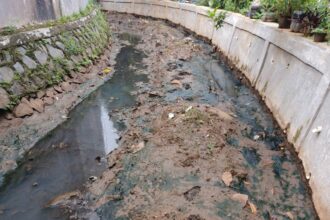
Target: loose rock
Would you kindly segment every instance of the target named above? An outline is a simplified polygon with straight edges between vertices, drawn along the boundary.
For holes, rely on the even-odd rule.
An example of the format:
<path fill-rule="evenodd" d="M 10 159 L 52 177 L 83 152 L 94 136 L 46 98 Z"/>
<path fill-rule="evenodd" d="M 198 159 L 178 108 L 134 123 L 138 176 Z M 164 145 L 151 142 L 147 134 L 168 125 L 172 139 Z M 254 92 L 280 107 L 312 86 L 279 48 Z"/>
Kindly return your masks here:
<path fill-rule="evenodd" d="M 33 110 L 28 104 L 24 103 L 21 103 L 17 106 L 16 106 L 13 112 L 16 117 L 22 117 L 29 116 L 33 114 Z"/>

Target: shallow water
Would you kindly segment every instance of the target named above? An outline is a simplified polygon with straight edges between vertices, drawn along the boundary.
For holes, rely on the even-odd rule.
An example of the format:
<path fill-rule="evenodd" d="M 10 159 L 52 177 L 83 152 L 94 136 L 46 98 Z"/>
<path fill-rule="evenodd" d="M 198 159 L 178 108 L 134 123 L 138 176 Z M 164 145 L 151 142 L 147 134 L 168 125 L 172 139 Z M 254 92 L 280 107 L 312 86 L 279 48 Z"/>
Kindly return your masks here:
<path fill-rule="evenodd" d="M 118 132 L 125 127 L 123 122 L 111 116 L 111 111 L 119 111 L 135 104 L 135 97 L 131 92 L 135 90 L 137 82 L 147 82 L 147 75 L 137 74 L 146 68 L 141 60 L 147 56 L 135 47 L 141 40 L 133 33 L 124 33 L 117 36 L 124 44 L 116 58 L 115 72 L 112 78 L 85 100 L 70 113 L 69 120 L 57 128 L 41 141 L 36 146 L 26 157 L 16 171 L 10 175 L 0 193 L 0 207 L 3 212 L 0 219 L 62 219 L 68 217 L 59 210 L 43 208 L 53 197 L 63 193 L 82 188 L 90 176 L 99 176 L 106 168 L 106 164 L 102 158 L 117 147 Z M 276 213 L 278 207 L 289 210 L 297 208 L 294 204 L 290 204 L 289 198 L 300 197 L 305 210 L 297 210 L 300 214 L 297 219 L 316 219 L 314 211 L 310 204 L 304 207 L 304 200 L 310 201 L 306 186 L 303 182 L 296 157 L 287 151 L 282 152 L 278 145 L 286 140 L 283 135 L 279 134 L 272 117 L 260 102 L 259 98 L 246 86 L 242 84 L 212 50 L 211 46 L 194 38 L 194 43 L 200 45 L 203 49 L 203 53 L 187 61 L 178 60 L 173 64 L 177 69 L 191 73 L 195 80 L 189 85 L 180 90 L 165 86 L 166 93 L 164 98 L 165 102 L 174 102 L 179 98 L 192 102 L 231 106 L 238 120 L 249 125 L 252 129 L 240 131 L 243 135 L 251 139 L 258 135 L 263 137 L 255 141 L 264 143 L 267 149 L 257 149 L 246 146 L 237 139 L 228 137 L 227 143 L 234 148 L 238 149 L 244 158 L 252 186 L 244 186 L 244 180 L 232 183 L 236 192 L 247 194 L 251 199 L 261 210 L 264 219 L 270 219 L 269 213 Z M 110 193 L 123 195 L 128 194 L 135 185 L 140 184 L 140 179 L 133 175 L 138 172 L 140 162 L 148 158 L 147 151 L 135 157 L 127 158 L 124 162 L 124 170 L 117 175 L 121 183 L 111 188 L 107 189 Z M 282 193 L 274 196 L 274 201 L 265 201 L 263 195 L 270 191 L 264 181 L 269 173 L 264 172 L 264 167 L 260 165 L 260 159 L 270 157 L 273 162 L 272 169 L 277 181 L 272 183 Z M 172 190 L 182 181 L 199 182 L 199 177 L 194 175 L 186 176 L 184 180 L 172 178 L 169 174 L 156 172 L 161 178 L 166 180 L 159 187 L 165 190 Z M 230 212 L 234 218 L 240 214 L 236 203 L 230 200 L 225 200 L 217 204 L 218 215 L 225 218 Z M 111 219 L 115 217 L 117 208 L 121 205 L 121 201 L 111 201 L 97 210 L 102 219 Z M 151 175 L 146 178 L 151 182 L 155 181 L 156 177 Z M 227 188 L 220 181 L 219 187 Z M 143 119 L 137 119 L 137 123 L 143 123 Z M 294 185 L 289 181 L 294 179 Z M 288 219 L 281 213 L 283 219 Z"/>
<path fill-rule="evenodd" d="M 135 105 L 135 97 L 130 93 L 136 89 L 135 83 L 148 80 L 145 75 L 137 75 L 136 71 L 144 67 L 141 62 L 145 55 L 140 51 L 133 48 L 138 41 L 138 38 L 128 35 L 119 36 L 119 38 L 128 41 L 132 44 L 122 47 L 116 58 L 115 72 L 112 78 L 80 104 L 68 115 L 69 119 L 64 123 L 55 129 L 38 143 L 27 155 L 23 160 L 15 172 L 8 176 L 4 185 L 1 189 L 0 196 L 0 209 L 4 212 L 0 215 L 0 219 L 30 220 L 43 219 L 62 219 L 68 217 L 59 210 L 44 207 L 48 202 L 57 195 L 77 189 L 81 189 L 90 176 L 97 176 L 103 172 L 107 167 L 107 163 L 104 157 L 117 147 L 117 140 L 119 137 L 119 131 L 125 127 L 122 122 L 113 118 L 109 114 L 111 111 L 129 107 Z"/>

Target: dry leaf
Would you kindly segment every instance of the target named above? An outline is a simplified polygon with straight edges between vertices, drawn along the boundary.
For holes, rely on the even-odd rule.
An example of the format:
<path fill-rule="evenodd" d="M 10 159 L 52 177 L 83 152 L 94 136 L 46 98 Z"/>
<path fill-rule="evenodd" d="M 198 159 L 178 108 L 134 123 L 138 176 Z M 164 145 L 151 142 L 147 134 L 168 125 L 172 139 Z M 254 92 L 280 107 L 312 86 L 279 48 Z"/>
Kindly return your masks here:
<path fill-rule="evenodd" d="M 209 108 L 205 109 L 210 113 L 216 115 L 222 119 L 225 120 L 229 121 L 233 120 L 233 117 L 228 113 L 216 108 Z"/>
<path fill-rule="evenodd" d="M 289 220 L 294 220 L 294 217 L 292 213 L 291 212 L 287 212 L 285 213 L 288 217 L 289 218 L 291 219 Z"/>
<path fill-rule="evenodd" d="M 236 193 L 237 194 L 232 195 L 232 200 L 237 201 L 242 205 L 242 208 L 245 207 L 246 204 L 248 200 L 248 195 Z"/>
<path fill-rule="evenodd" d="M 248 203 L 250 207 L 252 213 L 255 214 L 257 213 L 257 209 L 255 205 L 251 202 L 249 201 Z"/>
<path fill-rule="evenodd" d="M 102 72 L 105 74 L 109 74 L 111 72 L 111 68 L 110 67 L 106 67 Z"/>
<path fill-rule="evenodd" d="M 143 149 L 145 146 L 144 142 L 140 142 L 139 144 L 134 145 L 131 147 L 132 153 L 136 153 Z"/>
<path fill-rule="evenodd" d="M 181 87 L 182 83 L 178 80 L 173 80 L 172 79 L 171 84 L 177 85 Z"/>
<path fill-rule="evenodd" d="M 227 172 L 229 171 L 225 172 L 222 174 L 222 180 L 225 184 L 226 186 L 230 186 L 230 185 L 233 180 L 233 178 L 231 172 Z"/>

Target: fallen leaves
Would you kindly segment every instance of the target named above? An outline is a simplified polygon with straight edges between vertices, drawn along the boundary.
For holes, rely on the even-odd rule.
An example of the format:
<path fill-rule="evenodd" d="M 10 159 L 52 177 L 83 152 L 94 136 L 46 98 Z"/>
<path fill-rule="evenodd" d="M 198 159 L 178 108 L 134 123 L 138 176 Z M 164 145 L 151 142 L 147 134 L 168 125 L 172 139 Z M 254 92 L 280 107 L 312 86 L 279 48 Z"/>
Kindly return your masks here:
<path fill-rule="evenodd" d="M 291 212 L 287 212 L 285 213 L 287 217 L 291 220 L 294 220 L 294 217 L 292 213 Z"/>
<path fill-rule="evenodd" d="M 111 72 L 111 68 L 109 67 L 105 67 L 107 68 L 103 69 L 102 73 L 105 74 L 109 74 Z"/>
<path fill-rule="evenodd" d="M 240 203 L 242 208 L 244 208 L 246 205 L 248 201 L 248 195 L 237 193 L 235 194 L 233 194 L 231 198 L 231 199 Z"/>
<path fill-rule="evenodd" d="M 226 186 L 230 186 L 231 182 L 233 181 L 233 177 L 231 173 L 231 172 L 226 171 L 226 173 L 225 171 L 222 175 L 222 180 L 225 184 Z"/>
<path fill-rule="evenodd" d="M 248 203 L 250 207 L 252 213 L 255 214 L 257 213 L 257 208 L 256 207 L 252 202 L 248 201 Z"/>
<path fill-rule="evenodd" d="M 171 84 L 176 85 L 180 87 L 182 86 L 182 83 L 178 80 L 175 79 L 171 81 Z"/>
<path fill-rule="evenodd" d="M 132 153 L 136 153 L 143 149 L 145 147 L 145 143 L 143 142 L 141 142 L 135 145 L 132 145 L 131 148 Z"/>

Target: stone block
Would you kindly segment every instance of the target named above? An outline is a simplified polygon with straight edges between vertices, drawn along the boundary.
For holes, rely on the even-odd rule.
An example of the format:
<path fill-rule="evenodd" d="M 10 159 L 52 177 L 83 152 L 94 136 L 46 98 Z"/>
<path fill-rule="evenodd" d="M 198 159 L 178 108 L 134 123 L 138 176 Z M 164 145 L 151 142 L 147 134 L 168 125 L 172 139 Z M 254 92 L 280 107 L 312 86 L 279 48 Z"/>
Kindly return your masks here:
<path fill-rule="evenodd" d="M 12 69 L 8 67 L 4 66 L 5 67 L 0 67 L 0 82 L 9 83 L 11 83 L 13 79 L 14 75 L 14 73 Z"/>

